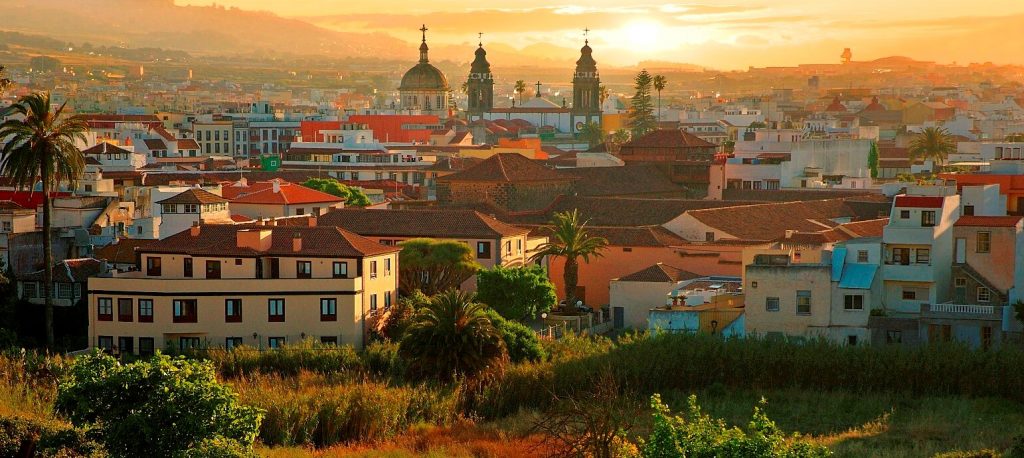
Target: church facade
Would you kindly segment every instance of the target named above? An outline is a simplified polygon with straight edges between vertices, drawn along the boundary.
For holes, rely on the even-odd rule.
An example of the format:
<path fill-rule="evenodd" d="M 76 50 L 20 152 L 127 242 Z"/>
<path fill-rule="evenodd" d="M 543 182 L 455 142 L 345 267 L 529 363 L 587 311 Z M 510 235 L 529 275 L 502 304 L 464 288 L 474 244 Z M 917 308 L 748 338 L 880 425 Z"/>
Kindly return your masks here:
<path fill-rule="evenodd" d="M 402 110 L 415 110 L 425 114 L 431 114 L 444 118 L 449 115 L 449 97 L 450 89 L 447 79 L 443 73 L 429 62 L 428 55 L 429 49 L 426 42 L 425 34 L 428 29 L 424 26 L 420 29 L 422 34 L 422 42 L 419 49 L 420 55 L 419 62 L 405 73 L 399 86 L 400 102 Z"/>

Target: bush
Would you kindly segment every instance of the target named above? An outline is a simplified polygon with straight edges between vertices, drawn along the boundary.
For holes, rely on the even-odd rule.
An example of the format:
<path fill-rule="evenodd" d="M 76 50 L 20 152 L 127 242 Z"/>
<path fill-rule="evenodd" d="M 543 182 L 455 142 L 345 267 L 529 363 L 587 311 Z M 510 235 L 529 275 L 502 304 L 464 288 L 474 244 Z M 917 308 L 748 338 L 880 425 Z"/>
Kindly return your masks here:
<path fill-rule="evenodd" d="M 400 380 L 406 369 L 405 362 L 399 357 L 399 343 L 386 340 L 384 341 L 372 342 L 366 347 L 361 356 L 364 368 L 371 374 L 396 380 Z"/>
<path fill-rule="evenodd" d="M 254 373 L 287 375 L 295 375 L 303 371 L 310 371 L 325 374 L 360 372 L 362 360 L 351 346 L 325 345 L 309 339 L 300 343 L 288 345 L 275 349 L 259 349 L 243 346 L 229 350 L 223 349 L 211 349 L 195 352 L 194 356 L 212 361 L 219 373 L 226 377 L 235 377 Z"/>
<path fill-rule="evenodd" d="M 219 384 L 211 362 L 199 362 L 158 354 L 150 359 L 124 365 L 112 357 L 99 353 L 78 357 L 71 366 L 67 378 L 60 383 L 55 408 L 77 425 L 95 426 L 98 437 L 108 452 L 115 456 L 175 456 L 211 438 L 220 437 L 236 441 L 245 446 L 250 446 L 255 438 L 262 416 L 258 409 L 241 405 L 236 394 L 229 387 Z"/>
<path fill-rule="evenodd" d="M 379 332 L 379 336 L 393 341 L 400 341 L 417 310 L 424 307 L 429 304 L 430 298 L 417 289 L 410 294 L 402 297 L 398 299 L 388 315 L 386 321 Z"/>
<path fill-rule="evenodd" d="M 68 424 L 56 421 L 36 420 L 17 417 L 0 417 L 0 456 L 9 457 L 30 457 L 34 456 L 51 457 L 75 457 L 96 458 L 107 456 L 102 446 L 88 438 L 84 430 L 77 429 Z"/>
<path fill-rule="evenodd" d="M 765 401 L 755 408 L 747 432 L 735 427 L 728 427 L 721 419 L 714 419 L 702 412 L 693 395 L 689 396 L 686 417 L 672 416 L 668 407 L 662 403 L 659 395 L 655 394 L 651 399 L 654 421 L 653 429 L 647 440 L 640 444 L 641 456 L 645 458 L 668 458 L 673 457 L 712 458 L 721 456 L 730 457 L 769 458 L 779 457 L 796 458 L 812 458 L 832 456 L 827 448 L 803 440 L 797 435 L 786 437 L 763 412 Z"/>
<path fill-rule="evenodd" d="M 498 266 L 491 269 L 480 271 L 477 276 L 477 299 L 493 308 L 502 316 L 510 320 L 521 320 L 535 317 L 541 313 L 551 310 L 557 303 L 555 288 L 544 268 L 537 265 L 522 267 L 513 267 L 509 268 Z"/>
<path fill-rule="evenodd" d="M 506 346 L 510 360 L 515 363 L 527 361 L 540 361 L 545 359 L 547 354 L 540 342 L 539 336 L 533 330 L 519 322 L 505 319 L 493 309 L 488 309 L 487 314 L 493 324 L 501 334 Z"/>
<path fill-rule="evenodd" d="M 244 447 L 237 441 L 220 437 L 215 437 L 204 440 L 194 447 L 180 454 L 180 458 L 256 458 L 256 454 L 252 451 L 250 447 Z"/>

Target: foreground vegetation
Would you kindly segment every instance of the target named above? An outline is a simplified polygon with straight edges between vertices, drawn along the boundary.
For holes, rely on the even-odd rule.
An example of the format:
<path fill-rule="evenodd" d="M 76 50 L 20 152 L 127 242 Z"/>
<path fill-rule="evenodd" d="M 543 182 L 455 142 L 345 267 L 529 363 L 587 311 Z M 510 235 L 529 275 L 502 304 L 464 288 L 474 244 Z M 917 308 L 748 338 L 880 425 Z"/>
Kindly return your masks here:
<path fill-rule="evenodd" d="M 254 430 L 257 454 L 271 457 L 372 456 L 542 456 L 566 453 L 567 447 L 583 447 L 590 456 L 674 456 L 694 443 L 719 444 L 708 456 L 823 456 L 825 447 L 836 456 L 935 456 L 942 453 L 972 452 L 956 456 L 1019 456 L 1024 450 L 1024 385 L 1017 368 L 1024 367 L 1024 351 L 1012 348 L 978 352 L 952 344 L 909 349 L 894 347 L 841 347 L 818 341 L 796 343 L 779 340 L 722 340 L 713 336 L 667 335 L 625 335 L 616 340 L 579 336 L 546 342 L 530 357 L 504 363 L 503 371 L 487 371 L 487 382 L 425 377 L 420 367 L 412 371 L 397 342 L 375 341 L 363 351 L 305 343 L 276 351 L 213 350 L 189 356 L 201 364 L 187 369 L 203 380 L 204 366 L 235 394 L 244 424 L 252 426 L 253 412 L 260 417 Z M 111 451 L 98 416 L 82 417 L 72 407 L 116 388 L 85 384 L 69 398 L 70 382 L 83 367 L 65 358 L 12 353 L 0 358 L 0 456 L 16 456 L 28 440 L 37 456 L 100 456 Z M 193 440 L 210 454 L 189 456 L 248 456 L 244 446 L 235 450 L 221 438 L 213 442 Z M 153 388 L 152 371 L 126 370 L 118 383 L 131 379 Z M 222 405 L 230 406 L 234 395 L 213 388 Z M 165 358 L 148 367 L 186 367 Z M 123 373 L 106 361 L 97 365 L 108 373 Z M 227 434 L 227 438 L 242 444 L 247 434 Z M 662 444 L 669 453 L 653 453 L 653 443 Z"/>

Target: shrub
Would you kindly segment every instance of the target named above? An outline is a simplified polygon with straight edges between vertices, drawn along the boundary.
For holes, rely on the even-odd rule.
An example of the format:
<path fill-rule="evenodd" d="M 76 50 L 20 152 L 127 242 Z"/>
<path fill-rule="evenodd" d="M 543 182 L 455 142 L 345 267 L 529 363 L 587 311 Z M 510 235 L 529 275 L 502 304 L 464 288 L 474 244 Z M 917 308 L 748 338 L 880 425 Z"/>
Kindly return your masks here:
<path fill-rule="evenodd" d="M 426 306 L 430 303 L 430 298 L 424 294 L 420 290 L 416 290 L 409 294 L 398 299 L 392 308 L 379 332 L 379 336 L 388 339 L 395 341 L 400 341 L 406 330 L 411 323 L 416 311 Z"/>
<path fill-rule="evenodd" d="M 66 378 L 59 386 L 56 409 L 78 425 L 93 425 L 108 452 L 116 456 L 171 456 L 183 452 L 207 439 L 221 436 L 249 447 L 255 438 L 262 416 L 258 409 L 241 405 L 236 394 L 228 387 L 217 382 L 213 365 L 208 362 L 198 362 L 159 354 L 147 360 L 124 364 L 100 352 L 78 357 L 72 365 Z"/>
<path fill-rule="evenodd" d="M 523 267 L 515 267 L 509 268 L 498 266 L 491 269 L 480 271 L 477 276 L 477 299 L 493 308 L 503 317 L 510 320 L 521 320 L 535 317 L 539 314 L 551 310 L 557 303 L 555 288 L 544 268 L 537 265 Z"/>
<path fill-rule="evenodd" d="M 672 416 L 668 407 L 662 403 L 659 395 L 655 394 L 651 399 L 654 420 L 651 434 L 640 446 L 641 456 L 645 458 L 663 458 L 675 457 L 712 458 L 722 456 L 732 457 L 767 458 L 781 457 L 794 458 L 811 458 L 832 456 L 827 448 L 803 440 L 797 435 L 786 437 L 763 412 L 764 400 L 756 407 L 747 431 L 734 427 L 728 427 L 721 419 L 714 419 L 702 412 L 696 401 L 696 395 L 689 396 L 686 417 Z"/>
<path fill-rule="evenodd" d="M 546 358 L 546 352 L 541 344 L 536 332 L 520 322 L 505 319 L 493 309 L 488 309 L 487 314 L 493 324 L 501 334 L 511 361 L 517 363 L 527 361 L 540 361 Z"/>
<path fill-rule="evenodd" d="M 250 447 L 244 447 L 237 441 L 217 436 L 206 439 L 188 450 L 180 454 L 180 458 L 256 458 L 256 454 L 252 451 Z"/>
<path fill-rule="evenodd" d="M 405 363 L 399 355 L 399 343 L 386 340 L 384 341 L 371 342 L 365 349 L 362 354 L 362 363 L 366 371 L 371 374 L 396 380 L 400 380 L 406 369 Z"/>
<path fill-rule="evenodd" d="M 29 457 L 33 456 L 95 458 L 106 456 L 102 446 L 87 437 L 86 431 L 75 428 L 68 424 L 52 420 L 40 420 L 15 417 L 0 417 L 0 456 L 9 457 Z"/>
<path fill-rule="evenodd" d="M 227 377 L 233 377 L 256 373 L 286 375 L 295 375 L 303 371 L 309 371 L 326 374 L 358 372 L 361 368 L 361 358 L 351 346 L 326 345 L 308 339 L 299 343 L 287 345 L 276 349 L 259 349 L 243 346 L 228 350 L 219 348 L 204 350 L 194 353 L 194 356 L 210 360 L 221 374 Z"/>

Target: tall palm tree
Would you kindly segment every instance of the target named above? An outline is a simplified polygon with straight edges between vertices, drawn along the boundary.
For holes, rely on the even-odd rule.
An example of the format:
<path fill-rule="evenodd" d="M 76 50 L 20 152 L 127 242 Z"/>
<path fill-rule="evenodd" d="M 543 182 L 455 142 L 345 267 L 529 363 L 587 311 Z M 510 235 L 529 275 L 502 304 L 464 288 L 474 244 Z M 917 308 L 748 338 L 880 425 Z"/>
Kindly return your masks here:
<path fill-rule="evenodd" d="M 593 148 L 604 141 L 604 134 L 599 124 L 590 120 L 584 124 L 580 130 L 579 137 L 582 140 L 587 141 L 589 148 Z"/>
<path fill-rule="evenodd" d="M 523 94 L 527 91 L 527 87 L 524 80 L 517 80 L 515 83 L 514 90 L 519 96 L 520 102 L 521 107 L 523 103 Z"/>
<path fill-rule="evenodd" d="M 565 258 L 565 263 L 563 275 L 565 302 L 564 311 L 572 310 L 576 301 L 576 292 L 578 281 L 579 261 L 582 257 L 583 262 L 588 263 L 592 257 L 598 258 L 603 256 L 602 251 L 608 245 L 608 241 L 601 237 L 590 237 L 587 231 L 587 222 L 580 219 L 577 209 L 570 211 L 555 213 L 551 221 L 552 229 L 551 239 L 547 242 L 538 247 L 538 251 L 532 257 L 533 262 L 547 256 Z"/>
<path fill-rule="evenodd" d="M 602 106 L 607 99 L 608 99 L 610 94 L 608 88 L 604 85 L 600 85 L 599 88 L 599 93 L 600 103 Z"/>
<path fill-rule="evenodd" d="M 10 107 L 9 113 L 14 117 L 0 124 L 0 138 L 8 141 L 0 153 L 3 162 L 0 168 L 0 174 L 11 179 L 19 188 L 32 190 L 37 182 L 41 182 L 43 195 L 44 259 L 44 280 L 43 284 L 47 346 L 54 347 L 52 280 L 53 255 L 51 241 L 51 216 L 50 193 L 58 188 L 61 183 L 67 182 L 72 189 L 84 170 L 84 157 L 75 142 L 86 142 L 87 125 L 81 118 L 68 116 L 64 112 L 66 102 L 54 111 L 50 109 L 50 93 L 35 93 L 23 97 Z"/>
<path fill-rule="evenodd" d="M 399 354 L 409 362 L 409 368 L 413 375 L 420 377 L 434 377 L 445 380 L 460 377 L 475 379 L 485 378 L 501 370 L 507 358 L 507 350 L 501 334 L 488 317 L 486 306 L 475 302 L 473 294 L 454 290 L 449 290 L 434 297 L 429 304 L 416 312 L 399 345 Z"/>
<path fill-rule="evenodd" d="M 667 80 L 665 76 L 661 75 L 655 75 L 653 79 L 653 86 L 657 93 L 658 97 L 658 121 L 661 122 L 661 93 L 667 84 Z"/>
<path fill-rule="evenodd" d="M 912 159 L 919 159 L 931 160 L 936 164 L 940 166 L 944 163 L 949 154 L 956 152 L 957 147 L 952 137 L 945 128 L 937 127 L 928 127 L 923 130 L 910 144 L 909 152 Z"/>

